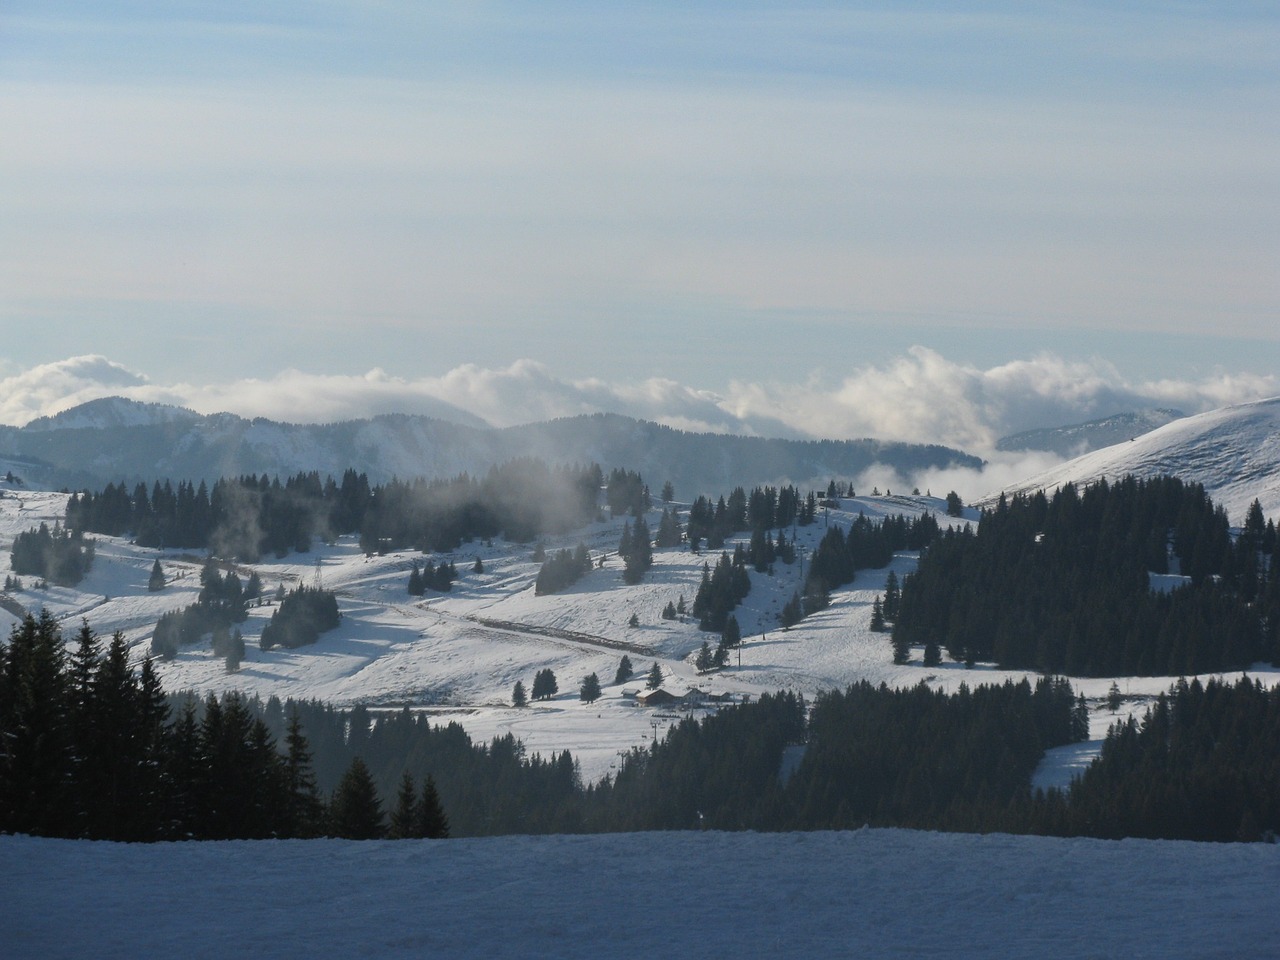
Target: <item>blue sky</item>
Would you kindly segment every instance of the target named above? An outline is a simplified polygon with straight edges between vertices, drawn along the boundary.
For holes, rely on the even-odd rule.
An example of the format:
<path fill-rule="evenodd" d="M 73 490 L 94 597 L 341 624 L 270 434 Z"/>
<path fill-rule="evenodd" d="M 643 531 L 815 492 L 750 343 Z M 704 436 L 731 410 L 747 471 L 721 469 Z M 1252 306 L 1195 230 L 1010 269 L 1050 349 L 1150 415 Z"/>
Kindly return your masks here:
<path fill-rule="evenodd" d="M 916 344 L 980 369 L 1040 356 L 1109 366 L 1124 383 L 1173 379 L 1201 384 L 1280 370 L 1280 15 L 1271 4 L 1119 3 L 821 5 L 689 3 L 10 3 L 0 13 L 0 372 L 11 377 L 76 355 L 101 354 L 158 384 L 222 384 L 296 369 L 318 376 L 442 377 L 467 364 L 498 371 L 527 358 L 561 379 L 635 383 L 658 377 L 712 392 L 737 384 L 838 384 L 851 373 L 894 367 Z"/>

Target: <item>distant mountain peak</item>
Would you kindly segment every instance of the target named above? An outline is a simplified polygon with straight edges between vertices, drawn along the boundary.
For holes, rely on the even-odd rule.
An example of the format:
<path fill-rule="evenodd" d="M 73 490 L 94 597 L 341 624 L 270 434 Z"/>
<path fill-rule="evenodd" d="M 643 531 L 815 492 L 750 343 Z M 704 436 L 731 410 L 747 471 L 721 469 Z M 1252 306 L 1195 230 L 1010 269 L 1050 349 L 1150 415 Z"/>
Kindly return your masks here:
<path fill-rule="evenodd" d="M 171 405 L 143 402 L 117 396 L 112 396 L 88 401 L 54 415 L 38 418 L 28 423 L 24 429 L 30 432 L 36 432 L 71 429 L 106 429 L 122 427 L 149 426 L 171 423 L 193 422 L 200 419 L 201 415 L 189 409 Z"/>
<path fill-rule="evenodd" d="M 1068 457 L 1076 456 L 1139 436 L 1186 416 L 1184 412 L 1169 408 L 1148 408 L 1140 410 L 1116 414 L 1081 423 L 1024 431 L 1004 437 L 997 441 L 996 448 L 1003 451 L 1045 451 Z"/>
<path fill-rule="evenodd" d="M 1280 513 L 1280 397 L 1231 406 L 1177 420 L 1102 449 L 1092 451 L 1007 488 L 1005 493 L 1051 491 L 1069 482 L 1080 486 L 1104 478 L 1112 480 L 1131 474 L 1140 477 L 1167 475 L 1202 484 L 1213 501 L 1225 508 L 1233 524 L 1241 523 L 1250 504 L 1257 498 L 1267 516 Z"/>

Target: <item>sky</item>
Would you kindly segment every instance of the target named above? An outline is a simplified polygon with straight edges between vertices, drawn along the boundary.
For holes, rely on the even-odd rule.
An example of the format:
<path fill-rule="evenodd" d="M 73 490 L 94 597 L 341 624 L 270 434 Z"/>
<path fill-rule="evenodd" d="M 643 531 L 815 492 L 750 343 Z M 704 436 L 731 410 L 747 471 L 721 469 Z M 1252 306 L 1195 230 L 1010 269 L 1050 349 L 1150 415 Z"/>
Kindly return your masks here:
<path fill-rule="evenodd" d="M 0 12 L 0 423 L 53 411 L 84 392 L 49 397 L 33 414 L 20 386 L 78 358 L 97 357 L 156 396 L 302 420 L 359 414 L 453 385 L 536 382 L 540 391 L 477 400 L 465 391 L 442 398 L 497 422 L 610 397 L 677 424 L 686 415 L 661 397 L 698 398 L 797 430 L 928 438 L 937 429 L 859 392 L 887 383 L 904 395 L 934 372 L 926 397 L 953 395 L 953 380 L 988 382 L 1007 369 L 1080 372 L 1032 382 L 981 430 L 1025 427 L 1030 414 L 1111 412 L 1078 399 L 1096 378 L 1147 401 L 1180 394 L 1187 408 L 1280 391 L 1280 15 L 1271 3 L 816 3 L 355 3 L 9 2 Z M 808 421 L 835 398 L 850 410 Z"/>

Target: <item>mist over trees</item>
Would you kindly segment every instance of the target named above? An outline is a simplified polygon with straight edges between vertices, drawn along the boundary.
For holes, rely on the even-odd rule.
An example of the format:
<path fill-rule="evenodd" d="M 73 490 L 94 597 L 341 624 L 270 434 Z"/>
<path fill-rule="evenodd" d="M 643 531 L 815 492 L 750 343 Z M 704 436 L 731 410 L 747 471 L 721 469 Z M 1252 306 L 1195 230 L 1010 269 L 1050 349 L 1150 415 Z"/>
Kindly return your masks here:
<path fill-rule="evenodd" d="M 15 574 L 33 576 L 64 586 L 73 586 L 81 581 L 93 563 L 95 550 L 94 542 L 84 537 L 82 531 L 67 529 L 56 523 L 51 530 L 43 521 L 39 526 L 16 536 L 11 551 L 11 567 Z"/>
<path fill-rule="evenodd" d="M 124 485 L 109 484 L 99 493 L 84 491 L 73 494 L 67 505 L 66 526 L 73 535 L 90 532 L 132 537 L 140 546 L 207 549 L 217 555 L 246 562 L 310 550 L 313 541 L 358 533 L 362 548 L 372 554 L 404 549 L 447 551 L 457 548 L 463 541 L 500 535 L 517 542 L 529 542 L 540 536 L 564 533 L 596 518 L 603 475 L 599 466 L 552 468 L 537 459 L 519 459 L 494 467 L 481 479 L 464 474 L 447 480 L 392 481 L 372 487 L 365 475 L 348 469 L 339 482 L 310 471 L 284 480 L 254 475 L 218 480 L 210 490 L 205 484 L 155 482 L 150 489 L 139 482 L 130 493 Z"/>

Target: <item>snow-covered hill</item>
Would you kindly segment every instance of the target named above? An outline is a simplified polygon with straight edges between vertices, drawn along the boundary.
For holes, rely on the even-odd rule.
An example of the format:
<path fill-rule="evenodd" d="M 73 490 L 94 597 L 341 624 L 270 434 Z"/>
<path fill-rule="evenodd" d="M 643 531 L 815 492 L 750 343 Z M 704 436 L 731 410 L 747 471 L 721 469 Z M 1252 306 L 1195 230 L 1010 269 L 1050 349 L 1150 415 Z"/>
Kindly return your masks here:
<path fill-rule="evenodd" d="M 29 422 L 24 429 L 33 432 L 74 429 L 105 429 L 179 423 L 190 423 L 200 419 L 200 415 L 188 409 L 159 403 L 144 403 L 119 397 L 107 397 L 89 401 L 52 416 L 38 418 Z"/>
<path fill-rule="evenodd" d="M 944 520 L 945 504 L 934 497 L 849 498 L 822 514 L 817 524 L 795 530 L 803 557 L 795 565 L 776 564 L 772 573 L 751 572 L 752 590 L 736 613 L 746 640 L 725 671 L 698 675 L 692 661 L 703 641 L 716 642 L 690 619 L 662 620 L 667 602 L 693 601 L 704 565 L 719 554 L 694 554 L 685 549 L 656 550 L 654 566 L 639 585 L 624 585 L 616 552 L 623 519 L 605 521 L 546 545 L 549 551 L 586 541 L 594 557 L 607 559 L 572 588 L 556 595 L 536 596 L 533 586 L 539 568 L 530 545 L 475 542 L 451 555 L 461 577 L 451 593 L 412 598 L 405 590 L 412 563 L 426 559 L 410 551 L 367 558 L 352 538 L 239 569 L 243 577 L 256 570 L 268 591 L 317 580 L 337 594 L 343 622 L 311 648 L 260 650 L 258 640 L 273 607 L 256 607 L 242 626 L 248 649 L 241 671 L 230 675 L 207 645 L 187 648 L 159 668 L 166 690 L 225 691 L 386 707 L 413 706 L 459 722 L 478 740 L 513 731 L 533 752 L 572 751 L 588 780 L 605 775 L 620 752 L 649 739 L 685 713 L 699 715 L 710 707 L 642 709 L 628 693 L 643 689 L 643 674 L 658 662 L 670 691 L 680 695 L 692 688 L 737 699 L 786 688 L 811 696 L 863 679 L 899 686 L 926 682 L 940 690 L 1022 674 L 950 665 L 893 664 L 888 635 L 870 631 L 871 603 L 883 590 L 888 570 L 865 571 L 850 585 L 835 592 L 830 607 L 785 632 L 777 627 L 780 609 L 801 584 L 801 564 L 831 525 L 847 525 L 858 515 L 935 513 Z M 6 634 L 20 613 L 47 608 L 73 631 L 84 617 L 102 635 L 121 629 L 139 658 L 145 655 L 160 615 L 195 602 L 203 556 L 140 548 L 123 539 L 99 537 L 91 573 L 77 588 L 36 587 L 30 577 L 0 603 L 0 627 Z M 9 574 L 9 547 L 17 533 L 64 516 L 66 494 L 10 489 L 0 499 L 0 569 Z M 557 697 L 518 710 L 509 705 L 517 679 L 529 690 L 537 670 L 553 669 L 561 688 Z M 1111 681 L 1085 679 L 1076 685 L 1099 703 L 1094 732 L 1100 739 L 1113 717 L 1099 706 Z M 1126 692 L 1136 698 L 1167 690 L 1173 677 L 1126 681 Z M 604 684 L 604 697 L 589 706 L 578 701 L 578 683 L 593 672 Z M 169 582 L 161 592 L 146 590 L 151 567 L 159 556 Z M 622 655 L 627 654 L 638 675 L 625 683 L 613 683 Z M 903 553 L 891 564 L 900 579 L 915 566 L 916 557 Z M 1062 760 L 1065 777 L 1078 757 Z"/>
<path fill-rule="evenodd" d="M 1280 397 L 1225 408 L 1177 420 L 1134 439 L 1089 453 L 1005 489 L 1006 494 L 1041 489 L 1049 491 L 1069 481 L 1081 485 L 1103 477 L 1113 479 L 1129 474 L 1146 477 L 1167 474 L 1203 484 L 1212 499 L 1226 509 L 1233 524 L 1241 524 L 1252 500 L 1258 498 L 1267 517 L 1280 512 Z"/>
<path fill-rule="evenodd" d="M 983 957 L 1199 958 L 1273 956 L 1280 932 L 1275 896 L 1280 877 L 1280 846 L 986 836 L 867 829 L 843 833 L 771 834 L 676 833 L 377 842 L 322 840 L 127 845 L 0 836 L 0 896 L 5 904 L 2 954 L 9 959 L 168 957 L 324 960 L 328 958 L 583 958 L 669 955 L 699 958 Z"/>

